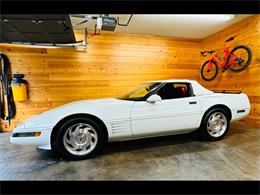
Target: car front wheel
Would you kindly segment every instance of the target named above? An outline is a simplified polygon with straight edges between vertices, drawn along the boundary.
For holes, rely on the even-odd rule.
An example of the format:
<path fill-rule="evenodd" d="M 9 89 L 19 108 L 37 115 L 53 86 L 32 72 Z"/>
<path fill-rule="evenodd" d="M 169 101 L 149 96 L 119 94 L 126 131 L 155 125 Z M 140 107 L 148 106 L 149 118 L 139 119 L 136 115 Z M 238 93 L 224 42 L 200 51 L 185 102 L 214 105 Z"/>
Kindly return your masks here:
<path fill-rule="evenodd" d="M 101 150 L 102 147 L 105 142 L 105 137 L 101 127 L 98 123 L 93 120 L 86 118 L 78 117 L 80 118 L 74 118 L 69 120 L 62 125 L 57 135 L 57 146 L 59 151 L 63 158 L 68 159 L 84 159 L 92 156 Z"/>

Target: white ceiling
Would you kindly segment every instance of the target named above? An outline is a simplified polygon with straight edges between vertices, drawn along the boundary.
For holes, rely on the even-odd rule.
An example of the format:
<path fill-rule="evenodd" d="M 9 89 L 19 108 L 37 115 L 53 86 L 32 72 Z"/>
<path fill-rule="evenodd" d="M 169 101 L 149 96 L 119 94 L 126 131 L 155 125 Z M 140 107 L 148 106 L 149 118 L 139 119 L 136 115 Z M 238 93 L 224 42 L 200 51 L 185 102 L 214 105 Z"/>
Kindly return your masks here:
<path fill-rule="evenodd" d="M 208 15 L 176 15 L 172 14 L 154 15 L 138 15 L 134 14 L 128 26 L 116 26 L 115 32 L 135 34 L 155 35 L 176 37 L 185 38 L 200 39 L 204 38 L 229 26 L 252 15 L 244 15 L 240 14 L 234 15 L 234 18 L 228 21 L 224 20 L 219 20 L 215 19 Z M 96 20 L 90 20 L 90 21 L 77 27 L 76 29 L 82 29 L 87 27 L 90 32 L 93 31 Z M 111 14 L 111 16 L 119 17 L 121 23 L 126 23 L 131 15 L 119 15 Z M 75 25 L 80 22 L 84 20 L 79 18 L 71 17 L 72 25 Z M 99 16 L 98 14 L 86 14 L 84 15 Z"/>

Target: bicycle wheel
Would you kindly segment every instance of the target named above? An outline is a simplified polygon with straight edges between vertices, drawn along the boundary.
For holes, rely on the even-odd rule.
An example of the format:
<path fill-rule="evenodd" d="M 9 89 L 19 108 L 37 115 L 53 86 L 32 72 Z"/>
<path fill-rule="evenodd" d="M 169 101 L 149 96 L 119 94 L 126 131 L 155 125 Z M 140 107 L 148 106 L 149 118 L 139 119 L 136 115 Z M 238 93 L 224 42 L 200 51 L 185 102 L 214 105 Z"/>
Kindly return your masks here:
<path fill-rule="evenodd" d="M 207 61 L 202 65 L 201 70 L 201 75 L 203 79 L 207 81 L 211 81 L 214 80 L 218 73 L 218 67 L 216 63 L 217 62 L 212 61 L 212 66 L 211 70 L 208 69 L 209 61 L 209 60 Z"/>
<path fill-rule="evenodd" d="M 251 49 L 247 46 L 243 45 L 239 45 L 232 49 L 231 54 L 233 54 L 237 56 L 236 60 L 235 58 L 236 63 L 229 66 L 228 67 L 229 70 L 235 72 L 240 72 L 246 69 L 251 62 L 252 58 L 252 53 Z M 233 60 L 231 56 L 229 56 L 228 61 Z"/>

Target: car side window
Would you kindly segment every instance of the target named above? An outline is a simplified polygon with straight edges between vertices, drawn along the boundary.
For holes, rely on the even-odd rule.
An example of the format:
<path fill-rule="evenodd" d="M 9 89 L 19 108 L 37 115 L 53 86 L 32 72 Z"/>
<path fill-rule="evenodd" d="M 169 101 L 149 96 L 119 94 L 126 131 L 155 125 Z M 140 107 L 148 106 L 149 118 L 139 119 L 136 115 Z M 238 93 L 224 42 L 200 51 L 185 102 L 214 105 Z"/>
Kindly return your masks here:
<path fill-rule="evenodd" d="M 158 95 L 163 99 L 161 100 L 171 99 L 182 98 L 189 97 L 191 96 L 191 92 L 190 85 L 186 83 L 168 83 L 158 91 L 157 94 Z"/>

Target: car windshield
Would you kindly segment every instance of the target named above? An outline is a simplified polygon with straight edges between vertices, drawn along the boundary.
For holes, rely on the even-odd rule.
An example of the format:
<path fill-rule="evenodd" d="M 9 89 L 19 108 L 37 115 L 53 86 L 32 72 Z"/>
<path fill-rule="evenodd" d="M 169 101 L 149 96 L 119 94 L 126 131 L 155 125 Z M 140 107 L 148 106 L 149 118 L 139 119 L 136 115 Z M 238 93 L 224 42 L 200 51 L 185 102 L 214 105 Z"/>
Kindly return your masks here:
<path fill-rule="evenodd" d="M 134 100 L 136 101 L 141 100 L 149 93 L 157 88 L 161 83 L 159 82 L 152 82 L 150 83 L 145 83 L 138 87 L 133 90 L 132 90 L 129 92 L 120 97 L 118 97 L 118 99 L 127 100 Z"/>

